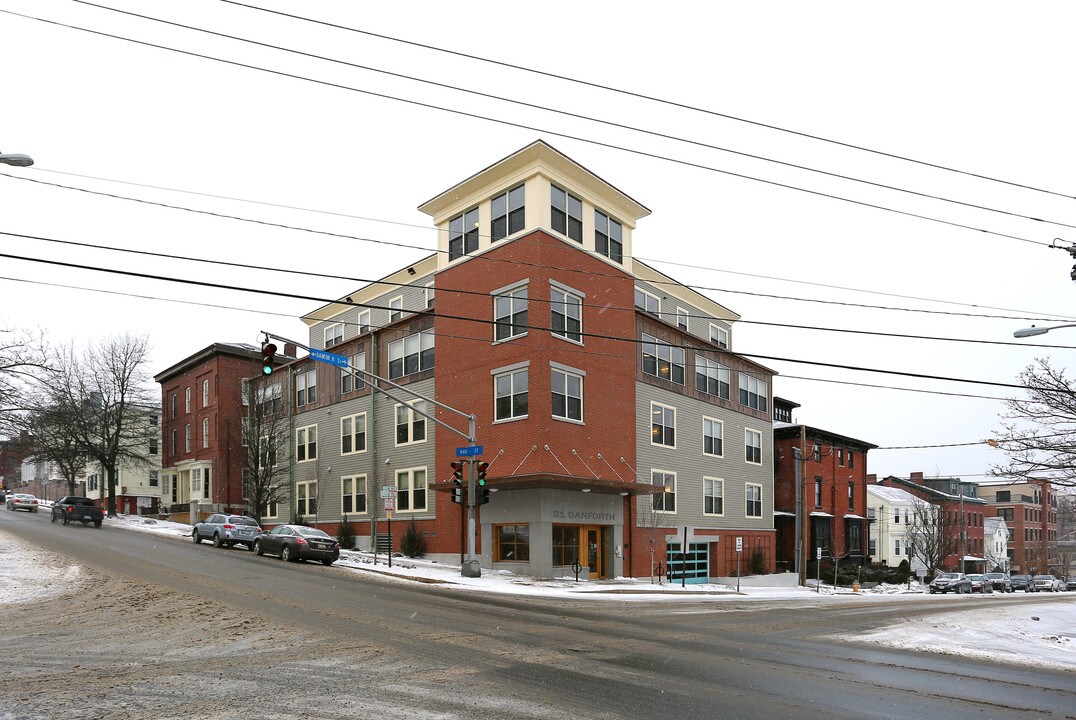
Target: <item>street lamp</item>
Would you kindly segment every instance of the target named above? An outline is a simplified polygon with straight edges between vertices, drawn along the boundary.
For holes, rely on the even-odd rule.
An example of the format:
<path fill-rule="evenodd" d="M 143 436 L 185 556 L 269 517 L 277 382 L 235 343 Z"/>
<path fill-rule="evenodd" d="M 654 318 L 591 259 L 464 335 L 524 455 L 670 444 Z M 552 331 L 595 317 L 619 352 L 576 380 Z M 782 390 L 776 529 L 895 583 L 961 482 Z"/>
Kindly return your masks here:
<path fill-rule="evenodd" d="M 30 156 L 23 154 L 13 153 L 15 154 L 8 154 L 0 153 L 0 164 L 4 164 L 21 167 L 31 166 L 34 162 Z"/>
<path fill-rule="evenodd" d="M 1056 329 L 1072 327 L 1076 327 L 1076 323 L 1069 323 L 1054 326 L 1042 327 L 1033 326 L 1018 330 L 1013 333 L 1014 338 L 1023 338 L 1045 334 L 1051 330 Z"/>

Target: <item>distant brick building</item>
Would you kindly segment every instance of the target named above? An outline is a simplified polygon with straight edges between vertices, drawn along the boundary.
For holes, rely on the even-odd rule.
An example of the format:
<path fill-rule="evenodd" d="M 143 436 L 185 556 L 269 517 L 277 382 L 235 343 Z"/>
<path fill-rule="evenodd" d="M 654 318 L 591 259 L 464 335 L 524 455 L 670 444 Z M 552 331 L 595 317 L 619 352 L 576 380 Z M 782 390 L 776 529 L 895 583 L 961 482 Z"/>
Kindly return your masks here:
<path fill-rule="evenodd" d="M 980 483 L 977 491 L 978 497 L 989 505 L 987 512 L 1005 520 L 1009 533 L 1008 557 L 1010 562 L 1011 572 L 1019 574 L 1066 573 L 1067 569 L 1062 566 L 1058 550 L 1058 497 L 1047 480 L 1017 482 L 995 481 Z"/>
<path fill-rule="evenodd" d="M 22 478 L 22 466 L 25 460 L 33 454 L 33 438 L 25 431 L 21 431 L 19 437 L 0 440 L 0 486 L 9 490 L 16 490 L 27 485 L 29 478 Z"/>

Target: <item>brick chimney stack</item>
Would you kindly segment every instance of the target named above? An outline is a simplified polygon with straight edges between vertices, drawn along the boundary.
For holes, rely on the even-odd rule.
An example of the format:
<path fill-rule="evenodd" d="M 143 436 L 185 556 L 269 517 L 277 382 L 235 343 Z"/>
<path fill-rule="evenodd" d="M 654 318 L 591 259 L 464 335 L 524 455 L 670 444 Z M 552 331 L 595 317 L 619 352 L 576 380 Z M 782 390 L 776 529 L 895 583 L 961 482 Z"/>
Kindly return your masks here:
<path fill-rule="evenodd" d="M 913 482 L 922 485 L 924 484 L 924 472 L 912 472 L 909 479 Z"/>

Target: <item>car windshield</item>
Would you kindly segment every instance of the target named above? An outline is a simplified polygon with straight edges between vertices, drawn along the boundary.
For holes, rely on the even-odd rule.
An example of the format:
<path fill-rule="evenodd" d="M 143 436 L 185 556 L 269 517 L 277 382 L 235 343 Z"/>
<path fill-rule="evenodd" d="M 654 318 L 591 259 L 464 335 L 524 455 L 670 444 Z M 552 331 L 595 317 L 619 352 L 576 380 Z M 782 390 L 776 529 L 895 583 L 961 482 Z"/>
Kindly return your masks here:
<path fill-rule="evenodd" d="M 980 574 L 972 574 L 968 575 L 968 577 L 973 580 L 980 580 L 984 579 L 984 576 Z"/>
<path fill-rule="evenodd" d="M 947 580 L 956 579 L 960 576 L 956 573 L 944 573 L 940 575 L 939 574 L 938 579 L 945 579 Z"/>
<path fill-rule="evenodd" d="M 296 529 L 298 533 L 306 537 L 312 537 L 327 538 L 331 536 L 319 529 L 306 527 L 298 527 Z"/>
<path fill-rule="evenodd" d="M 1043 575 L 1036 575 L 1038 576 L 1034 576 L 1034 580 L 1038 581 L 1041 580 L 1051 580 L 1053 576 Z"/>

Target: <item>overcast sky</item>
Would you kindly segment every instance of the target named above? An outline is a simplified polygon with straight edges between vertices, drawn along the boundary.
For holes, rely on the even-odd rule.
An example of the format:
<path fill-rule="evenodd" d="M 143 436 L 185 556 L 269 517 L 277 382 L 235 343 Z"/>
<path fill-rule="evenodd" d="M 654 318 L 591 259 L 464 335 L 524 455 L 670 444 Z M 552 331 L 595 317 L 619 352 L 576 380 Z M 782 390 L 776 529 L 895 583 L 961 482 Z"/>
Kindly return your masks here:
<path fill-rule="evenodd" d="M 262 329 L 305 341 L 300 315 L 431 253 L 436 235 L 418 204 L 540 137 L 652 210 L 633 235 L 635 255 L 740 314 L 732 346 L 777 371 L 773 393 L 800 403 L 795 420 L 885 447 L 869 454 L 869 472 L 906 476 L 912 471 L 979 479 L 1000 456 L 980 442 L 999 430 L 1000 397 L 1037 356 L 1065 365 L 1076 347 L 1076 328 L 1014 342 L 1018 327 L 1075 321 L 1072 259 L 1063 249 L 1076 239 L 1073 118 L 1070 111 L 1072 4 L 944 3 L 708 3 L 690 11 L 651 2 L 504 4 L 249 1 L 335 25 L 331 27 L 219 0 L 160 1 L 102 0 L 105 5 L 231 36 L 215 36 L 69 0 L 0 0 L 0 151 L 33 155 L 33 168 L 0 168 L 0 253 L 175 278 L 179 283 L 0 257 L 0 325 L 45 328 L 54 341 L 92 342 L 118 330 L 149 334 L 153 374 L 215 341 L 257 342 Z M 420 47 L 433 46 L 634 93 L 628 95 Z M 110 251 L 103 246 L 213 260 L 212 264 Z M 247 263 L 332 277 L 233 268 L 219 262 Z M 194 284 L 213 283 L 299 295 L 296 299 Z M 464 89 L 562 112 L 554 112 L 465 93 Z M 929 380 L 895 373 L 978 381 Z"/>

